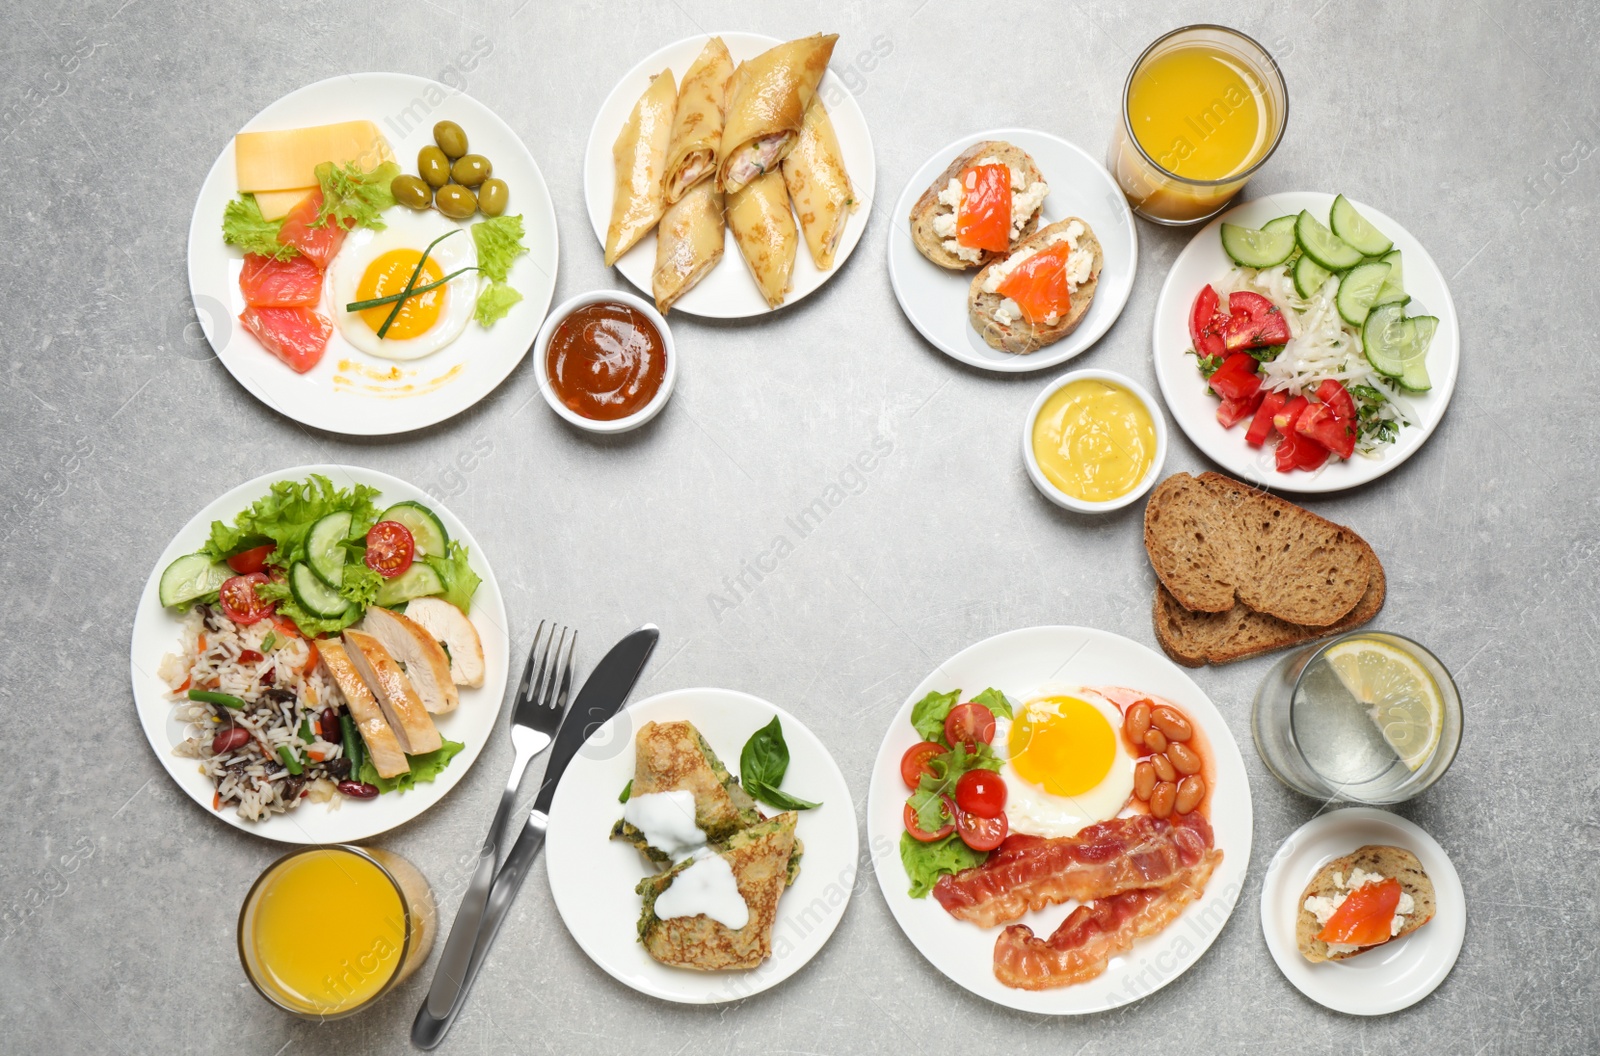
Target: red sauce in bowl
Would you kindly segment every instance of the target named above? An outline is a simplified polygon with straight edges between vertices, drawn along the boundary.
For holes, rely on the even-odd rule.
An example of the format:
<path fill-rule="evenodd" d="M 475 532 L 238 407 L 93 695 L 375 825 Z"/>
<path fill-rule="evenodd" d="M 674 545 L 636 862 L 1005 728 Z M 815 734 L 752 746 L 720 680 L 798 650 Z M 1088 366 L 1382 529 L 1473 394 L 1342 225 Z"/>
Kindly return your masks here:
<path fill-rule="evenodd" d="M 662 336 L 650 319 L 629 304 L 608 301 L 581 306 L 561 321 L 552 335 L 546 353 L 546 368 L 552 389 L 562 403 L 581 417 L 602 421 L 620 420 L 643 410 L 660 390 L 666 375 L 666 352 Z"/>

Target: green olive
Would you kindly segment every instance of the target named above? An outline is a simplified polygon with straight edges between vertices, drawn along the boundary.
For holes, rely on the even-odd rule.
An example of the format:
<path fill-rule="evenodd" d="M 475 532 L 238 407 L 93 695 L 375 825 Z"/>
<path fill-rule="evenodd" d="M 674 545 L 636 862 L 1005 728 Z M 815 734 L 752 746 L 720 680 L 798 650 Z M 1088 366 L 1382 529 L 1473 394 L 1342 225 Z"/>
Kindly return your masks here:
<path fill-rule="evenodd" d="M 468 142 L 466 134 L 460 125 L 452 121 L 441 121 L 434 126 L 433 133 L 435 142 L 445 155 L 453 160 L 467 154 Z"/>
<path fill-rule="evenodd" d="M 472 191 L 458 183 L 447 183 L 435 191 L 435 205 L 439 212 L 450 219 L 463 220 L 472 216 L 477 211 L 477 201 Z"/>
<path fill-rule="evenodd" d="M 419 177 L 408 174 L 401 174 L 394 177 L 390 189 L 397 203 L 418 211 L 429 209 L 432 197 L 432 189 Z"/>
<path fill-rule="evenodd" d="M 449 182 L 450 172 L 450 161 L 439 147 L 431 145 L 421 148 L 418 155 L 418 170 L 422 179 L 431 188 L 438 188 Z"/>
<path fill-rule="evenodd" d="M 476 187 L 492 174 L 492 164 L 485 156 L 477 154 L 467 154 L 456 160 L 451 167 L 451 176 L 455 183 L 470 187 Z"/>
<path fill-rule="evenodd" d="M 486 217 L 495 217 L 503 214 L 507 205 L 509 190 L 505 182 L 497 178 L 489 178 L 482 183 L 478 191 L 478 208 Z"/>

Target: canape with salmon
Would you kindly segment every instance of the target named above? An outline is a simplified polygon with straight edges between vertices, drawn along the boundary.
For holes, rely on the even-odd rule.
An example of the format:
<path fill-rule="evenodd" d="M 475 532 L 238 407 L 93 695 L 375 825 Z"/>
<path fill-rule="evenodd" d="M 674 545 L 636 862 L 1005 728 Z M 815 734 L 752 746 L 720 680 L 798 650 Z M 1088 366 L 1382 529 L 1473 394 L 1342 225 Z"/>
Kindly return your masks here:
<path fill-rule="evenodd" d="M 999 141 L 982 141 L 963 151 L 918 199 L 910 215 L 912 239 L 921 254 L 939 267 L 957 271 L 980 268 L 1015 248 L 1037 229 L 1041 207 L 1050 190 L 1032 157 L 1013 145 Z"/>

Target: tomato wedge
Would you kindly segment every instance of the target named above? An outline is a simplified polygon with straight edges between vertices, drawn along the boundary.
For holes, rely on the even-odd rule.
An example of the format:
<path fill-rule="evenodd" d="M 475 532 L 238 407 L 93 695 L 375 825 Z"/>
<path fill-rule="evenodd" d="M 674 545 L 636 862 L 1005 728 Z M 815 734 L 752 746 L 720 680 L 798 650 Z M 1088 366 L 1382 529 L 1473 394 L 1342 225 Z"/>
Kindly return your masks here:
<path fill-rule="evenodd" d="M 256 593 L 256 585 L 268 582 L 268 576 L 260 572 L 250 574 L 233 576 L 223 582 L 219 592 L 219 602 L 224 615 L 235 624 L 248 625 L 273 614 L 277 603 L 264 600 Z"/>
<path fill-rule="evenodd" d="M 261 546 L 249 549 L 236 554 L 226 559 L 228 565 L 234 572 L 242 575 L 262 572 L 266 563 L 266 559 L 275 548 L 275 544 L 269 543 Z"/>
<path fill-rule="evenodd" d="M 956 828 L 963 842 L 970 848 L 977 851 L 989 851 L 999 846 L 1005 839 L 1009 831 L 1008 819 L 1003 812 L 992 818 L 981 817 L 958 809 L 956 813 Z"/>
<path fill-rule="evenodd" d="M 943 796 L 942 817 L 949 819 L 937 831 L 929 832 L 919 827 L 916 812 L 908 801 L 905 806 L 903 816 L 904 827 L 913 838 L 921 842 L 932 842 L 948 836 L 955 828 L 956 807 L 948 796 Z"/>
<path fill-rule="evenodd" d="M 413 564 L 415 553 L 415 543 L 413 535 L 405 525 L 395 521 L 379 521 L 366 535 L 365 564 L 384 578 L 392 579 L 406 572 Z"/>
<path fill-rule="evenodd" d="M 1224 399 L 1218 407 L 1216 418 L 1224 429 L 1230 429 L 1240 421 L 1253 416 L 1264 398 L 1263 392 L 1258 391 L 1253 395 L 1243 399 Z"/>
<path fill-rule="evenodd" d="M 1315 442 L 1334 454 L 1346 459 L 1353 455 L 1356 437 L 1355 421 L 1339 418 L 1327 402 L 1310 405 L 1295 423 L 1295 430 L 1301 438 Z"/>
<path fill-rule="evenodd" d="M 1331 916 L 1316 938 L 1325 942 L 1362 946 L 1369 946 L 1384 942 L 1391 937 L 1392 922 L 1402 891 L 1400 881 L 1392 878 L 1364 885 L 1351 892 Z"/>
<path fill-rule="evenodd" d="M 1259 391 L 1261 384 L 1257 361 L 1246 352 L 1231 354 L 1211 377 L 1209 383 L 1212 390 L 1225 400 L 1243 400 L 1252 397 Z"/>
<path fill-rule="evenodd" d="M 1283 344 L 1289 340 L 1290 334 L 1287 322 L 1276 305 L 1264 296 L 1248 291 L 1236 291 L 1229 296 L 1230 317 L 1224 341 L 1226 349 L 1233 351 Z"/>
<path fill-rule="evenodd" d="M 945 738 L 950 745 L 965 744 L 969 751 L 973 750 L 978 742 L 991 744 L 996 728 L 996 720 L 989 708 L 981 704 L 969 702 L 954 707 L 947 717 L 945 724 Z"/>
<path fill-rule="evenodd" d="M 996 252 L 1006 252 L 1010 247 L 1010 232 L 1012 216 L 1011 176 L 1009 166 L 1002 164 L 988 164 L 969 167 L 961 175 L 962 197 L 957 213 L 957 243 L 965 247 Z"/>
<path fill-rule="evenodd" d="M 1189 325 L 1191 338 L 1198 356 L 1221 356 L 1225 350 L 1224 337 L 1229 317 L 1219 311 L 1219 297 L 1213 287 L 1207 283 L 1199 293 L 1192 308 Z"/>
<path fill-rule="evenodd" d="M 935 741 L 921 741 L 909 748 L 903 756 L 900 765 L 902 780 L 908 788 L 914 791 L 919 787 L 920 779 L 923 775 L 932 776 L 932 771 L 928 764 L 930 760 L 945 753 L 947 749 Z"/>
<path fill-rule="evenodd" d="M 1252 447 L 1262 447 L 1274 428 L 1274 417 L 1288 402 L 1288 393 L 1280 389 L 1264 393 L 1246 434 L 1246 442 Z"/>
<path fill-rule="evenodd" d="M 998 773 L 985 769 L 976 769 L 967 772 L 958 780 L 955 792 L 955 798 L 958 808 L 965 813 L 986 819 L 998 817 L 1003 811 L 1007 798 L 1007 787 Z"/>
<path fill-rule="evenodd" d="M 1317 390 L 1317 396 L 1320 401 L 1329 406 L 1335 416 L 1342 420 L 1356 420 L 1357 412 L 1353 398 L 1344 385 L 1337 380 L 1332 378 L 1322 381 Z"/>
<path fill-rule="evenodd" d="M 1293 427 L 1299 416 L 1310 403 L 1304 396 L 1295 396 L 1278 412 L 1274 416 L 1273 423 L 1278 432 L 1288 438 L 1293 435 Z"/>
<path fill-rule="evenodd" d="M 1062 240 L 1031 255 L 1017 265 L 997 287 L 997 292 L 1017 303 L 1026 319 L 1032 323 L 1052 323 L 1071 308 L 1071 292 L 1067 269 L 1070 246 Z"/>

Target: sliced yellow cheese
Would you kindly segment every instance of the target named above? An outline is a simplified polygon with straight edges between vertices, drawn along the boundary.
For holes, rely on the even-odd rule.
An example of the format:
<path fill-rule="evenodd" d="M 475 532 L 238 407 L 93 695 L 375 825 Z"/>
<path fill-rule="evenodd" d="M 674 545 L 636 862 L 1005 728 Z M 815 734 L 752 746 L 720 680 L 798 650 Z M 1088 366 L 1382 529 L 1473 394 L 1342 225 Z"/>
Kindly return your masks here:
<path fill-rule="evenodd" d="M 316 187 L 305 187 L 286 191 L 263 191 L 255 193 L 255 198 L 265 220 L 275 220 L 284 217 L 308 195 Z"/>
<path fill-rule="evenodd" d="M 304 128 L 265 132 L 240 132 L 235 139 L 237 189 L 242 192 L 285 191 L 307 187 L 315 183 L 314 168 L 321 163 L 331 161 L 342 165 L 356 160 L 365 171 L 393 158 L 390 146 L 372 121 L 361 120 Z"/>

